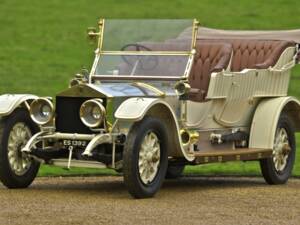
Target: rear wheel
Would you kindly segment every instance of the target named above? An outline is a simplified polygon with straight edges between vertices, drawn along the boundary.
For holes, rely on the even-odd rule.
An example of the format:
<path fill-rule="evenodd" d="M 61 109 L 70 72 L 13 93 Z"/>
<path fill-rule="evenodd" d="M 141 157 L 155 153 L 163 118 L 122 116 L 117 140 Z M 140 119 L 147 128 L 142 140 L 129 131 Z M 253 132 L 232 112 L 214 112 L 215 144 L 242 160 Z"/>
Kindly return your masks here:
<path fill-rule="evenodd" d="M 6 187 L 11 188 L 25 188 L 29 186 L 32 182 L 36 176 L 39 168 L 40 164 L 25 153 L 22 153 L 21 150 L 32 136 L 32 135 L 38 131 L 38 129 L 32 121 L 28 113 L 25 109 L 18 109 L 7 117 L 0 120 L 0 180 Z"/>
<path fill-rule="evenodd" d="M 127 141 L 125 145 L 123 159 L 123 165 L 124 181 L 131 195 L 136 198 L 146 198 L 154 196 L 161 186 L 165 177 L 168 163 L 167 152 L 168 147 L 167 144 L 167 133 L 164 124 L 158 119 L 151 117 L 146 117 L 140 122 L 134 124 L 128 135 Z"/>
<path fill-rule="evenodd" d="M 273 156 L 270 158 L 260 160 L 260 164 L 262 173 L 264 178 L 268 184 L 281 184 L 286 183 L 290 176 L 291 175 L 295 159 L 295 136 L 293 126 L 289 118 L 284 114 L 282 114 L 279 119 L 275 135 L 274 141 Z"/>

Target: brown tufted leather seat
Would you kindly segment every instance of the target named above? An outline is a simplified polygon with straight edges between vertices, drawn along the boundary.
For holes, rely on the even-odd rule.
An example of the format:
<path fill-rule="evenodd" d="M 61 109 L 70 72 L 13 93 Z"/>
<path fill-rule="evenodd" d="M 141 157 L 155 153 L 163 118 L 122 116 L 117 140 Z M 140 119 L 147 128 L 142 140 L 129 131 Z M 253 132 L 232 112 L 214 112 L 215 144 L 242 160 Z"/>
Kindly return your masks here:
<path fill-rule="evenodd" d="M 231 42 L 233 46 L 233 57 L 231 71 L 240 71 L 246 68 L 252 69 L 266 69 L 270 67 L 275 65 L 278 60 L 280 56 L 287 47 L 295 46 L 295 43 L 286 41 L 259 40 L 233 40 Z"/>
<path fill-rule="evenodd" d="M 293 42 L 286 41 L 268 40 L 239 39 L 223 39 L 221 40 L 210 40 L 208 41 L 221 42 L 226 42 L 232 44 L 233 50 L 233 54 L 231 66 L 231 71 L 236 72 L 241 71 L 244 69 L 266 69 L 270 67 L 275 65 L 278 60 L 280 56 L 287 47 L 294 47 L 296 44 Z M 204 40 L 207 41 L 207 39 L 199 39 L 198 41 L 200 42 Z"/>
<path fill-rule="evenodd" d="M 232 48 L 231 44 L 225 43 L 220 43 L 203 41 L 199 41 L 196 46 L 196 52 L 194 63 L 189 78 L 189 83 L 191 87 L 191 90 L 189 94 L 189 99 L 193 101 L 204 101 L 208 90 L 211 73 L 215 72 L 219 72 L 223 70 L 226 70 L 229 65 L 232 53 Z"/>

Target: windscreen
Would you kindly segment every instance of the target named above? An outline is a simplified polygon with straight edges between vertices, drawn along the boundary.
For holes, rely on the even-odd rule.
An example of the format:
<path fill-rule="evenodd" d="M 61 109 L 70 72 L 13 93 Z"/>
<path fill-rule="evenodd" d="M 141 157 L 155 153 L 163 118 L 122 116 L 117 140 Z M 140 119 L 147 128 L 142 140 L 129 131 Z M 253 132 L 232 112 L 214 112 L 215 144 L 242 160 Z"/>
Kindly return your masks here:
<path fill-rule="evenodd" d="M 111 55 L 102 55 L 99 60 L 95 73 L 98 75 L 126 76 L 165 76 L 178 77 L 183 76 L 187 65 L 188 56 L 174 55 Z"/>
<path fill-rule="evenodd" d="M 124 51 L 134 44 L 146 42 L 154 42 L 159 43 L 177 41 L 181 33 L 185 32 L 185 36 L 191 37 L 191 40 L 185 40 L 185 47 L 182 51 L 191 51 L 192 33 L 192 29 L 188 29 L 193 26 L 193 20 L 187 19 L 175 19 L 147 19 L 143 20 L 131 19 L 124 20 L 118 19 L 108 19 L 105 20 L 102 49 L 104 51 Z M 164 49 L 163 47 L 156 49 L 159 51 L 178 51 L 175 44 L 173 49 Z M 187 32 L 191 34 L 187 34 Z"/>
<path fill-rule="evenodd" d="M 127 20 L 113 19 L 104 20 L 102 46 L 93 70 L 95 75 L 99 76 L 103 75 L 108 76 L 156 76 L 180 77 L 184 76 L 191 53 L 192 47 L 193 20 L 169 20 L 165 19 L 161 20 L 153 19 L 141 20 L 131 19 Z M 181 33 L 185 33 L 185 39 L 181 38 Z M 186 38 L 187 33 L 190 33 L 190 38 Z"/>

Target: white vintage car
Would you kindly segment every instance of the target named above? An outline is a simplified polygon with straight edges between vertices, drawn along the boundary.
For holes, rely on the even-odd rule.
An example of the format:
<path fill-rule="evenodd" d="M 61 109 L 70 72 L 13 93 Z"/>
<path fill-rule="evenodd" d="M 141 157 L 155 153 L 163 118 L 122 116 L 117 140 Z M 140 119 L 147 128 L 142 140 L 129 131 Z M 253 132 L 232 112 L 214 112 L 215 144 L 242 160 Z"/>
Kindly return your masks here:
<path fill-rule="evenodd" d="M 104 165 L 123 173 L 125 183 L 131 195 L 137 198 L 152 197 L 160 188 L 165 178 L 174 178 L 180 175 L 186 165 L 196 165 L 215 162 L 259 160 L 265 181 L 270 184 L 281 184 L 286 182 L 291 174 L 295 158 L 295 132 L 300 131 L 300 103 L 296 98 L 287 96 L 291 70 L 298 61 L 299 47 L 295 40 L 286 33 L 257 33 L 257 40 L 250 34 L 238 33 L 206 32 L 198 34 L 198 22 L 194 20 L 134 20 L 100 19 L 98 31 L 94 28 L 89 29 L 89 37 L 98 39 L 94 62 L 89 74 L 80 74 L 71 80 L 69 88 L 56 95 L 54 103 L 51 99 L 27 95 L 5 95 L 0 97 L 0 179 L 7 188 L 24 188 L 30 185 L 37 173 L 41 162 L 51 165 L 100 168 Z"/>

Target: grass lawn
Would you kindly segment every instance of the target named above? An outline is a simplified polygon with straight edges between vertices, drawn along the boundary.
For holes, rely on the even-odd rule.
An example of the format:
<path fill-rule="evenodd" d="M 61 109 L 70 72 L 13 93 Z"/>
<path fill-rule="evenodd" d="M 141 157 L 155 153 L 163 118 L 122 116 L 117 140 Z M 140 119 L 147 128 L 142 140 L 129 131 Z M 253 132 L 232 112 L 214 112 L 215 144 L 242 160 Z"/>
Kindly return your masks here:
<path fill-rule="evenodd" d="M 94 47 L 87 42 L 85 32 L 87 27 L 95 26 L 99 17 L 110 18 L 197 18 L 204 25 L 217 28 L 238 29 L 287 29 L 300 28 L 300 9 L 298 0 L 268 0 L 264 1 L 256 0 L 251 1 L 245 0 L 234 1 L 210 0 L 175 0 L 171 1 L 153 0 L 140 1 L 136 0 L 79 0 L 69 1 L 51 0 L 47 1 L 33 0 L 0 0 L 0 93 L 31 93 L 44 96 L 51 96 L 67 87 L 69 79 L 84 66 L 90 68 L 94 54 Z M 259 174 L 258 165 L 253 163 L 232 163 L 208 165 L 195 167 L 188 167 L 185 173 L 221 174 L 225 173 L 246 174 Z M 300 66 L 294 69 L 290 85 L 290 95 L 300 97 Z M 45 166 L 40 170 L 40 175 L 87 173 L 84 169 L 74 169 L 69 172 L 59 168 L 50 168 Z M 298 155 L 294 175 L 300 175 L 300 158 Z M 110 170 L 89 170 L 87 172 L 105 174 L 110 173 Z M 297 140 L 299 147 L 300 141 L 299 134 Z"/>
<path fill-rule="evenodd" d="M 72 168 L 69 170 L 65 168 L 53 166 L 43 165 L 40 170 L 38 176 L 65 176 L 84 175 L 90 175 L 88 176 L 97 175 L 97 176 L 100 175 L 104 176 L 107 175 L 117 175 L 118 173 L 111 169 L 96 169 L 76 168 Z"/>

